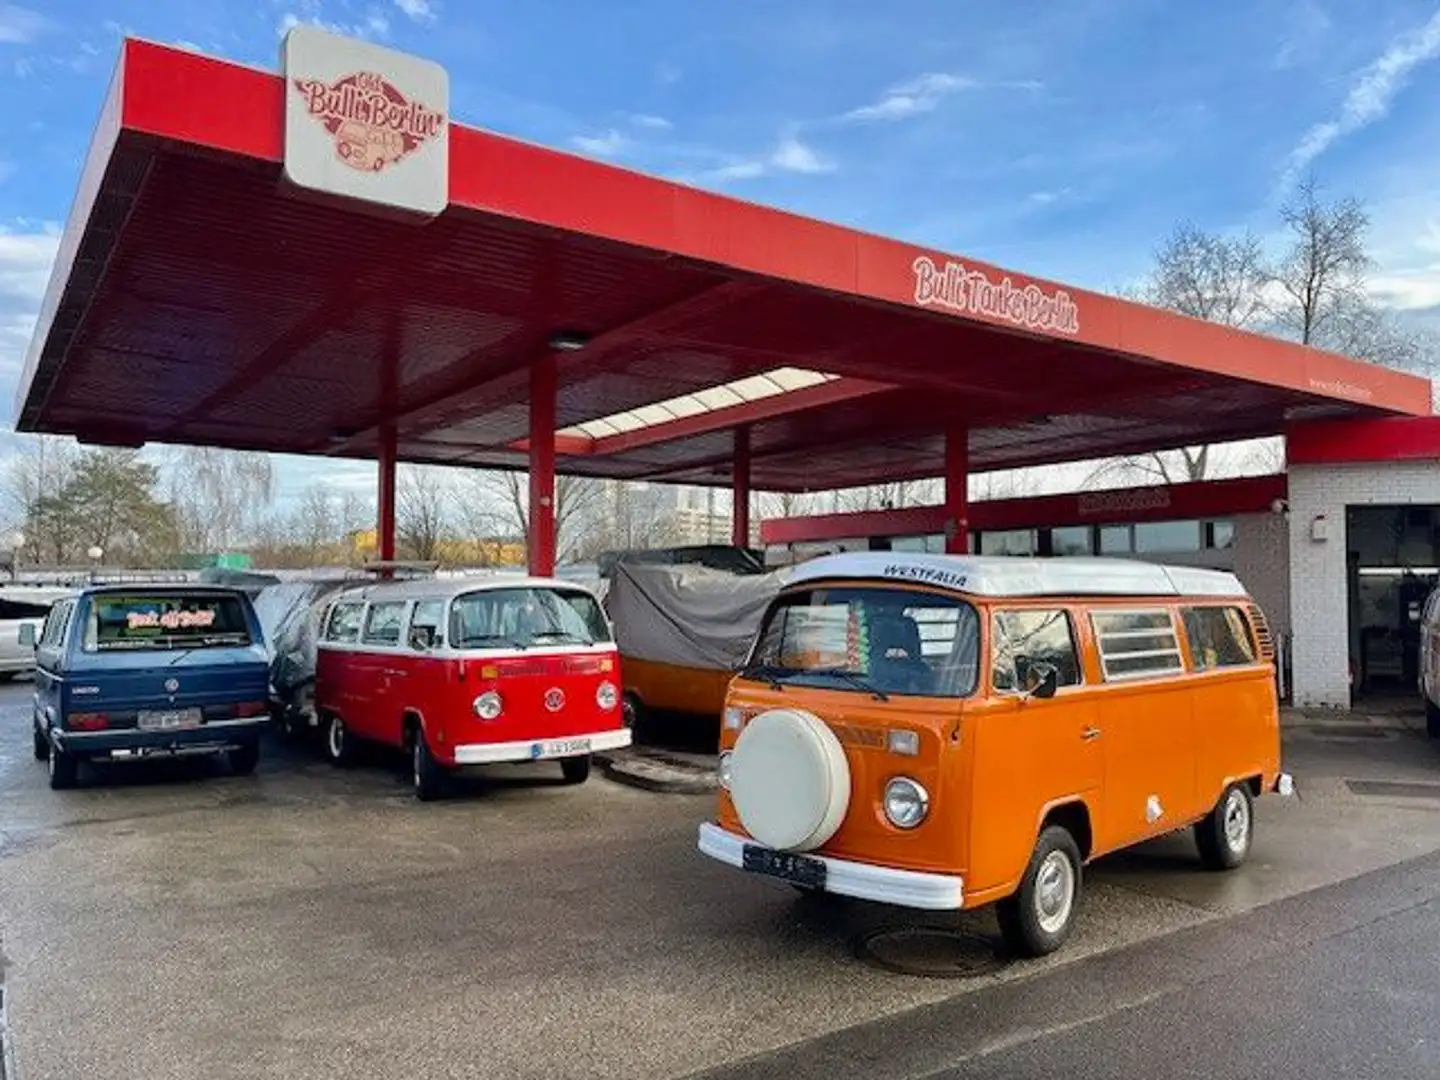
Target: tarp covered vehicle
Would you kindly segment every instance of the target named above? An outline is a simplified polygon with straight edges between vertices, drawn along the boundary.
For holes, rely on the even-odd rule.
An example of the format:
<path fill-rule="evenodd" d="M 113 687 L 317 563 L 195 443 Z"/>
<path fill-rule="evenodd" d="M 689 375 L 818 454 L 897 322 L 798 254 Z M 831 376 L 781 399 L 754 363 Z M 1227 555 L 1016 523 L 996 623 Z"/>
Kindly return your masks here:
<path fill-rule="evenodd" d="M 270 648 L 270 694 L 272 715 L 286 735 L 300 735 L 315 729 L 318 722 L 312 705 L 316 663 L 316 645 L 323 617 L 331 599 L 341 591 L 366 587 L 369 581 L 344 578 L 284 581 L 261 589 L 252 602 Z"/>
<path fill-rule="evenodd" d="M 733 573 L 700 565 L 664 565 L 622 560 L 614 565 L 604 603 L 613 625 L 621 657 L 625 705 L 631 726 L 642 726 L 646 712 L 684 713 L 718 726 L 728 683 L 746 658 L 765 610 L 791 572 L 787 569 L 769 573 Z"/>

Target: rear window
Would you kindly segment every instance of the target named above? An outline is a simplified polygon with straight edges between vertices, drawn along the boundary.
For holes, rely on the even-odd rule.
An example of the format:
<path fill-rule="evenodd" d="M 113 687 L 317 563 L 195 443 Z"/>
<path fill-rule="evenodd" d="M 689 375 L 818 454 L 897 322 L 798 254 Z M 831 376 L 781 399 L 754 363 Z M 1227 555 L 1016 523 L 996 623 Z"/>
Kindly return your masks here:
<path fill-rule="evenodd" d="M 92 596 L 84 647 L 88 651 L 109 651 L 147 649 L 179 649 L 244 646 L 252 642 L 242 603 L 238 596 L 222 594 L 170 595 L 117 594 Z"/>

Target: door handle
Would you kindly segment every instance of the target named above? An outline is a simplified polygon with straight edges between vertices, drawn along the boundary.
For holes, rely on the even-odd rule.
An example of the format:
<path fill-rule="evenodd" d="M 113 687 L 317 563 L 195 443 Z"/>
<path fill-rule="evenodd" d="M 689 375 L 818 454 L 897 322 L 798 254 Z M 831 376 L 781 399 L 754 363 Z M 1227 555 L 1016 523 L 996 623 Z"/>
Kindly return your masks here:
<path fill-rule="evenodd" d="M 1082 741 L 1091 741 L 1098 737 L 1101 733 L 1100 729 L 1096 727 L 1086 727 L 1081 734 Z"/>

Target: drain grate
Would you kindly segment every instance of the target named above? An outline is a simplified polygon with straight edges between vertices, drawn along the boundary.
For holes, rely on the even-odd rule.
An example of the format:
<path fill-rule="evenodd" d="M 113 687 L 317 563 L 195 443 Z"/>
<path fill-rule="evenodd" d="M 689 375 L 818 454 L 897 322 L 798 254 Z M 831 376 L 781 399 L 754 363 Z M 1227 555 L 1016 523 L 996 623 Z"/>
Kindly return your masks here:
<path fill-rule="evenodd" d="M 1355 795 L 1440 800 L 1440 783 L 1373 780 L 1347 780 L 1346 785 Z"/>
<path fill-rule="evenodd" d="M 1333 723 L 1318 723 L 1311 726 L 1310 731 L 1317 736 L 1335 738 L 1363 738 L 1384 740 L 1393 738 L 1395 733 L 1388 729 L 1367 723 L 1355 723 L 1335 722 Z"/>
<path fill-rule="evenodd" d="M 893 973 L 922 977 L 956 979 L 975 978 L 994 973 L 1008 963 L 988 938 L 972 933 L 938 928 L 900 927 L 883 929 L 862 936 L 855 941 L 856 954 L 862 961 Z"/>

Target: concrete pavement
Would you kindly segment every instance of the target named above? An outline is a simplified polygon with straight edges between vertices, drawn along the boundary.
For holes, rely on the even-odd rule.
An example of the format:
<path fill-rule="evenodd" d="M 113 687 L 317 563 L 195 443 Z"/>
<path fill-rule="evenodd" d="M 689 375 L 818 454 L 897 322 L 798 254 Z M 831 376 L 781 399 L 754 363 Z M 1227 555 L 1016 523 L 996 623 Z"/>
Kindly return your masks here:
<path fill-rule="evenodd" d="M 1440 779 L 1440 754 L 1415 738 L 1333 740 L 1297 733 L 1288 747 L 1301 798 L 1262 801 L 1253 864 L 1234 876 L 1201 873 L 1185 838 L 1166 839 L 1092 869 L 1079 934 L 1060 956 L 963 982 L 905 977 L 870 967 L 854 956 L 855 937 L 879 928 L 947 924 L 946 919 L 856 904 L 798 901 L 786 886 L 743 878 L 694 851 L 694 826 L 710 812 L 710 796 L 657 795 L 594 779 L 580 788 L 561 787 L 550 765 L 506 769 L 444 804 L 420 805 L 406 791 L 398 763 L 341 771 L 280 750 L 251 779 L 151 766 L 70 792 L 51 793 L 29 753 L 25 685 L 0 690 L 0 949 L 10 959 L 6 987 L 21 1080 L 348 1076 L 673 1077 L 762 1054 L 958 997 L 976 1002 L 1084 960 L 1440 849 L 1440 799 L 1359 797 L 1344 782 L 1357 770 L 1373 778 Z M 982 934 L 994 933 L 990 915 L 981 912 L 958 921 Z"/>

